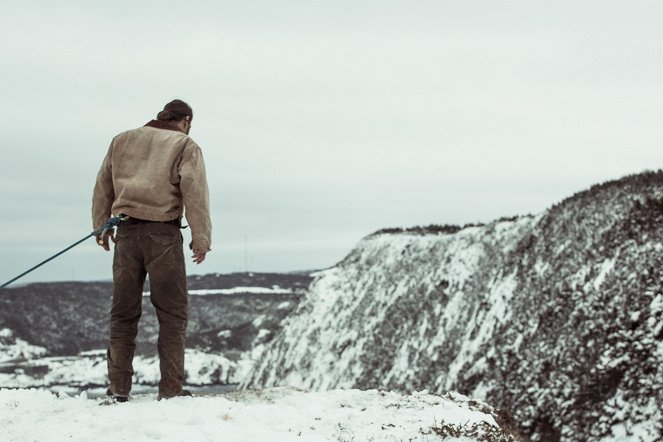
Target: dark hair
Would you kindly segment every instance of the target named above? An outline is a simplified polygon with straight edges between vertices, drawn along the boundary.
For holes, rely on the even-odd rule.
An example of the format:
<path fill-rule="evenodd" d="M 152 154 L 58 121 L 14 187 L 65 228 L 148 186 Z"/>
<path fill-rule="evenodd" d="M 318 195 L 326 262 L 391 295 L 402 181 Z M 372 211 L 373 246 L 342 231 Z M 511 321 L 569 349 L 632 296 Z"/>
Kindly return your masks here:
<path fill-rule="evenodd" d="M 193 112 L 191 107 L 185 102 L 181 100 L 177 99 L 166 104 L 161 112 L 158 112 L 157 119 L 161 121 L 179 121 L 183 119 L 188 116 L 191 120 L 193 117 Z"/>

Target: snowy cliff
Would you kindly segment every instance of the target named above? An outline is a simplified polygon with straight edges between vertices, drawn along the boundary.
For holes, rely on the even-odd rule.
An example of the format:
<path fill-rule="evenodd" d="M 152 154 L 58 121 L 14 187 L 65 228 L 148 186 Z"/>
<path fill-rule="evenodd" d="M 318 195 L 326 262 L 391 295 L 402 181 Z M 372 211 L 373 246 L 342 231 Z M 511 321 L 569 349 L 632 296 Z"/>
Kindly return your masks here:
<path fill-rule="evenodd" d="M 321 390 L 340 387 L 377 388 L 408 392 L 426 389 L 439 393 L 451 390 L 484 400 L 511 413 L 527 437 L 541 441 L 660 440 L 663 435 L 663 341 L 663 172 L 649 172 L 598 185 L 575 195 L 536 216 L 529 216 L 451 231 L 383 233 L 368 236 L 338 265 L 319 274 L 302 302 L 288 318 L 248 380 L 247 385 L 289 385 Z"/>

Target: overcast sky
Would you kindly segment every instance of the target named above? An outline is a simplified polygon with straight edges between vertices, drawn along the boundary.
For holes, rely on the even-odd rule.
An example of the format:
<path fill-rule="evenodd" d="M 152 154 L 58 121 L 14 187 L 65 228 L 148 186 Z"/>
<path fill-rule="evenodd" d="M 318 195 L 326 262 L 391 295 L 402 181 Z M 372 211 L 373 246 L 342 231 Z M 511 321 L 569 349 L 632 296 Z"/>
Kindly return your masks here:
<path fill-rule="evenodd" d="M 172 98 L 183 98 L 195 109 L 191 136 L 202 146 L 208 171 L 214 228 L 212 252 L 201 266 L 188 265 L 190 273 L 319 269 L 336 264 L 364 236 L 383 227 L 487 221 L 503 216 L 540 212 L 591 184 L 662 166 L 663 116 L 663 1 L 310 1 L 39 1 L 3 2 L 0 32 L 0 124 L 2 163 L 0 178 L 0 278 L 2 283 L 91 232 L 91 195 L 97 171 L 114 134 L 145 124 Z M 110 279 L 112 257 L 89 241 L 27 277 L 24 281 Z"/>

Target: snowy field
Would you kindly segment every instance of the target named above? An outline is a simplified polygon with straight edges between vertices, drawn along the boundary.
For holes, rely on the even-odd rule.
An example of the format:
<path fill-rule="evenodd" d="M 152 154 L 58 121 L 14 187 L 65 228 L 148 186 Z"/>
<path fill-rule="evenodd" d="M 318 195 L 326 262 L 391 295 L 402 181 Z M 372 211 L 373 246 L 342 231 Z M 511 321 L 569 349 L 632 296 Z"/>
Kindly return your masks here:
<path fill-rule="evenodd" d="M 59 357 L 47 357 L 31 359 L 22 363 L 4 362 L 0 359 L 0 388 L 21 388 L 66 386 L 79 387 L 108 385 L 105 349 L 81 353 L 77 356 Z M 222 355 L 205 353 L 194 349 L 186 349 L 186 384 L 196 386 L 234 384 L 238 383 L 246 376 L 246 372 L 252 367 L 252 362 L 249 358 L 254 356 L 248 351 L 240 361 L 231 361 Z M 135 371 L 132 383 L 140 385 L 157 385 L 160 377 L 158 356 L 147 357 L 135 356 L 133 363 Z"/>
<path fill-rule="evenodd" d="M 338 390 L 323 392 L 309 392 L 287 388 L 272 388 L 264 390 L 250 390 L 218 395 L 156 401 L 154 395 L 138 395 L 125 404 L 101 405 L 101 399 L 88 399 L 85 392 L 73 397 L 62 393 L 57 395 L 44 390 L 0 389 L 0 439 L 7 442 L 34 441 L 212 441 L 273 441 L 277 442 L 298 441 L 473 441 L 477 438 L 465 436 L 443 438 L 440 434 L 446 428 L 462 428 L 461 433 L 478 435 L 496 431 L 497 425 L 492 416 L 481 411 L 484 406 L 459 395 L 438 396 L 422 393 L 403 395 L 378 391 Z"/>
<path fill-rule="evenodd" d="M 103 386 L 107 385 L 106 349 L 101 349 L 84 352 L 77 355 L 55 357 L 43 356 L 48 352 L 45 348 L 32 345 L 21 339 L 15 337 L 12 330 L 0 328 L 0 388 L 47 388 L 52 389 L 66 386 L 76 389 Z M 264 349 L 264 344 L 257 343 L 251 350 L 240 354 L 238 360 L 231 360 L 220 354 L 213 354 L 194 349 L 186 349 L 186 385 L 191 386 L 219 386 L 239 384 L 243 381 Z M 158 384 L 160 378 L 159 361 L 158 356 L 147 356 L 137 355 L 133 361 L 134 372 L 133 382 L 134 386 L 153 386 Z M 258 338 L 266 335 L 270 330 L 261 329 Z M 261 316 L 256 319 L 257 324 L 262 320 Z"/>

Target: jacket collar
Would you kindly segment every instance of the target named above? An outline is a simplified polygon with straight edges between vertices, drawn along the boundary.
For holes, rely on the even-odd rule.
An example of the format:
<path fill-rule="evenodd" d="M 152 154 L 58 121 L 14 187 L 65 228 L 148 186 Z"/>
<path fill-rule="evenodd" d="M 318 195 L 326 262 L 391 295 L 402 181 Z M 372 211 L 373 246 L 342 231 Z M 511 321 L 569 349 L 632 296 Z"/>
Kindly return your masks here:
<path fill-rule="evenodd" d="M 169 122 L 157 120 L 152 120 L 147 123 L 144 126 L 153 128 L 171 130 L 183 132 L 172 122 Z"/>

